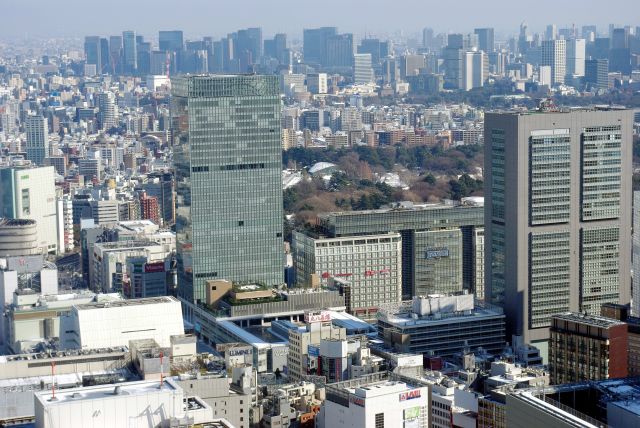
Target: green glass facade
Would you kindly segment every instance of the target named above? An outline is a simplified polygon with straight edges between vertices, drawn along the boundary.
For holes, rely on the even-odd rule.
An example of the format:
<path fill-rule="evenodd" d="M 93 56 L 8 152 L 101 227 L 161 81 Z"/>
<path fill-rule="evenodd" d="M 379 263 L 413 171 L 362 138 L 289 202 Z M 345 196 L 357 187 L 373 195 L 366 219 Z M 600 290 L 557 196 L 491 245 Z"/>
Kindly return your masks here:
<path fill-rule="evenodd" d="M 280 101 L 277 77 L 252 75 L 233 76 L 221 75 L 183 76 L 172 79 L 172 125 L 174 141 L 174 162 L 176 170 L 176 224 L 179 282 L 179 292 L 182 297 L 196 302 L 205 300 L 205 281 L 211 279 L 225 279 L 237 282 L 257 282 L 269 285 L 283 284 L 284 253 L 283 248 L 283 215 L 281 181 Z"/>

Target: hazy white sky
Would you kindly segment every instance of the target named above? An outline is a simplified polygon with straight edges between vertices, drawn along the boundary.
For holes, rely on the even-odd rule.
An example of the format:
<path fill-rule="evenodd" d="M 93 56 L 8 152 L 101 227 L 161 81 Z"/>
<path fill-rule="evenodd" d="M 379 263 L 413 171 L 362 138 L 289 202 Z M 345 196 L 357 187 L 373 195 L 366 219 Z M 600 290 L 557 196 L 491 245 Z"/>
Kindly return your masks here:
<path fill-rule="evenodd" d="M 283 31 L 297 36 L 305 28 L 327 25 L 338 26 L 340 31 L 353 32 L 362 36 L 365 32 L 381 35 L 401 30 L 409 34 L 429 25 L 437 31 L 472 31 L 473 27 L 492 26 L 499 33 L 514 33 L 524 19 L 533 31 L 542 31 L 547 23 L 554 23 L 561 27 L 575 25 L 597 24 L 604 32 L 609 23 L 621 25 L 640 25 L 640 7 L 637 0 L 450 0 L 220 0 L 0 0 L 0 37 L 19 36 L 53 37 L 116 34 L 128 28 L 146 35 L 155 35 L 159 29 L 183 29 L 186 36 L 214 35 L 219 36 L 243 27 L 261 26 L 265 35 Z"/>

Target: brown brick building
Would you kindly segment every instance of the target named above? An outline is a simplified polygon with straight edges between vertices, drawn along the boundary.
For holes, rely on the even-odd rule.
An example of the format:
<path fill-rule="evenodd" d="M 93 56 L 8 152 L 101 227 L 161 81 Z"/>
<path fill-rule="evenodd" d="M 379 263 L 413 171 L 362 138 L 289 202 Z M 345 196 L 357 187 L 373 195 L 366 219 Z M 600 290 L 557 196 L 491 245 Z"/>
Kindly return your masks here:
<path fill-rule="evenodd" d="M 549 353 L 549 364 L 552 384 L 559 384 L 572 383 L 590 380 L 599 380 L 626 377 L 628 373 L 628 338 L 627 325 L 617 320 L 599 316 L 567 312 L 553 316 L 550 332 Z"/>

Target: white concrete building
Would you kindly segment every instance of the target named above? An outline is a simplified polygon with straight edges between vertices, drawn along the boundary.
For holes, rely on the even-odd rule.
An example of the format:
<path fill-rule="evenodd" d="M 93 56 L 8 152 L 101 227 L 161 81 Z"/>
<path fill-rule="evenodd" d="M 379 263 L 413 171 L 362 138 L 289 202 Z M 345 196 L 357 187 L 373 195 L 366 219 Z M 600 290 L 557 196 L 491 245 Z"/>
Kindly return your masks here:
<path fill-rule="evenodd" d="M 212 408 L 198 397 L 186 397 L 182 388 L 168 378 L 162 385 L 156 381 L 131 382 L 117 385 L 103 385 L 68 389 L 55 393 L 55 400 L 51 391 L 35 393 L 35 415 L 37 428 L 95 428 L 114 427 L 147 428 L 178 426 L 190 426 L 212 422 L 212 426 L 233 427 L 225 419 L 214 420 Z"/>
<path fill-rule="evenodd" d="M 542 48 L 541 50 L 542 54 L 541 65 L 546 65 L 551 67 L 551 73 L 552 77 L 551 81 L 552 85 L 559 84 L 564 84 L 565 80 L 567 60 L 566 44 L 565 40 L 559 39 L 561 40 L 544 40 L 542 43 Z"/>
<path fill-rule="evenodd" d="M 56 205 L 54 172 L 54 167 L 24 168 L 10 168 L 0 169 L 0 216 L 12 219 L 31 219 L 36 221 L 37 243 L 43 253 L 51 252 L 55 253 L 57 249 Z"/>
<path fill-rule="evenodd" d="M 566 47 L 567 65 L 566 70 L 567 76 L 585 76 L 586 43 L 585 39 L 571 39 L 567 41 Z"/>
<path fill-rule="evenodd" d="M 60 344 L 63 348 L 72 349 L 90 349 L 120 346 L 128 346 L 130 340 L 149 339 L 155 340 L 160 347 L 171 347 L 171 335 L 184 335 L 184 328 L 180 302 L 172 297 L 164 296 L 150 298 L 125 300 L 116 302 L 92 303 L 74 306 L 68 315 L 62 319 Z"/>
<path fill-rule="evenodd" d="M 356 85 L 361 84 L 365 84 L 370 83 L 374 81 L 374 75 L 372 65 L 372 58 L 371 54 L 367 53 L 361 53 L 363 54 L 356 53 L 353 60 L 354 64 L 353 73 L 353 80 Z"/>
<path fill-rule="evenodd" d="M 171 251 L 167 246 L 151 241 L 143 240 L 145 241 L 125 241 L 119 242 L 97 243 L 93 246 L 93 252 L 90 266 L 91 271 L 92 287 L 96 290 L 101 290 L 105 292 L 121 289 L 124 277 L 127 273 L 127 259 L 134 257 L 141 257 L 146 258 L 147 262 L 156 262 L 165 261 Z"/>
<path fill-rule="evenodd" d="M 56 203 L 57 219 L 58 248 L 60 253 L 68 252 L 74 249 L 73 213 L 72 200 L 67 194 L 64 197 L 58 198 Z"/>
<path fill-rule="evenodd" d="M 393 381 L 383 381 L 373 383 L 351 386 L 351 382 L 343 382 L 327 386 L 327 395 L 318 417 L 318 428 L 369 428 L 388 427 L 425 428 L 429 426 L 429 392 L 428 387 L 414 387 L 403 382 Z"/>
<path fill-rule="evenodd" d="M 323 286 L 332 285 L 343 290 L 347 311 L 356 315 L 366 317 L 375 313 L 382 303 L 400 302 L 402 295 L 402 244 L 400 234 L 395 233 L 361 236 L 353 236 L 336 238 L 312 237 L 299 232 L 294 232 L 293 251 L 298 285 L 308 285 L 314 275 L 318 275 Z"/>

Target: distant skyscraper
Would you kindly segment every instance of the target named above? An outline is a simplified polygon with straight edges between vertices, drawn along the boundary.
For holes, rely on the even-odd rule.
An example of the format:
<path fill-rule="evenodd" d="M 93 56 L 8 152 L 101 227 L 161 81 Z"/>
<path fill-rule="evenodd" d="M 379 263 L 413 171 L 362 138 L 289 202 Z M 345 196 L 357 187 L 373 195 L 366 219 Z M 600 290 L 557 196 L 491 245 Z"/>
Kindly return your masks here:
<path fill-rule="evenodd" d="M 478 36 L 478 48 L 483 51 L 487 53 L 493 52 L 495 48 L 494 35 L 494 28 L 478 28 L 473 31 Z"/>
<path fill-rule="evenodd" d="M 354 54 L 354 58 L 353 75 L 355 84 L 363 84 L 370 83 L 374 81 L 371 54 L 367 53 L 365 54 Z"/>
<path fill-rule="evenodd" d="M 32 161 L 35 165 L 42 165 L 44 161 L 49 155 L 48 125 L 44 117 L 39 115 L 30 115 L 26 117 L 25 126 L 27 141 L 27 159 Z"/>
<path fill-rule="evenodd" d="M 462 87 L 463 67 L 463 60 L 464 52 L 462 48 L 448 46 L 443 49 L 444 65 L 444 79 L 446 87 L 450 89 L 458 89 Z M 457 47 L 457 44 L 453 45 Z"/>
<path fill-rule="evenodd" d="M 566 72 L 567 76 L 584 76 L 585 72 L 585 50 L 586 44 L 585 39 L 569 39 L 566 44 L 567 56 L 567 63 Z"/>
<path fill-rule="evenodd" d="M 96 65 L 96 71 L 99 72 L 102 68 L 101 48 L 99 36 L 86 36 L 84 41 L 85 63 L 90 64 Z"/>
<path fill-rule="evenodd" d="M 121 36 L 111 36 L 109 39 L 109 72 L 113 74 L 120 74 L 122 70 L 122 54 L 123 44 Z"/>
<path fill-rule="evenodd" d="M 378 39 L 372 38 L 367 39 L 363 39 L 357 49 L 357 54 L 370 54 L 371 56 L 372 67 L 376 70 L 376 74 L 380 74 L 381 70 L 381 60 L 386 57 L 390 55 L 389 48 L 389 42 L 383 42 Z"/>
<path fill-rule="evenodd" d="M 178 30 L 171 31 L 159 31 L 159 49 L 162 51 L 172 51 L 176 52 L 182 50 L 184 47 L 183 32 Z"/>
<path fill-rule="evenodd" d="M 249 28 L 238 31 L 234 46 L 235 54 L 238 58 L 249 58 L 246 65 L 257 64 L 262 56 L 263 43 L 262 36 L 262 28 Z"/>
<path fill-rule="evenodd" d="M 428 49 L 433 49 L 434 47 L 434 33 L 433 29 L 429 28 L 424 28 L 423 31 L 422 35 L 423 39 L 422 40 L 422 44 L 423 48 Z"/>
<path fill-rule="evenodd" d="M 541 59 L 541 65 L 546 65 L 551 67 L 552 81 L 552 85 L 565 83 L 566 67 L 566 40 L 546 40 L 542 42 Z"/>
<path fill-rule="evenodd" d="M 341 69 L 346 68 L 351 68 L 353 64 L 354 47 L 353 42 L 353 34 L 349 33 L 341 34 L 328 37 L 326 41 L 326 59 L 323 63 L 324 66 L 331 68 L 337 68 Z"/>
<path fill-rule="evenodd" d="M 225 279 L 233 281 L 255 281 L 270 285 L 283 284 L 283 218 L 281 178 L 280 103 L 278 77 L 257 75 L 233 76 L 210 75 L 177 77 L 172 80 L 172 120 L 175 139 L 174 153 L 175 158 L 177 199 L 176 226 L 178 254 L 179 292 L 185 299 L 204 303 L 206 294 L 205 283 L 211 279 Z"/>
<path fill-rule="evenodd" d="M 264 41 L 264 55 L 273 58 L 277 59 L 281 64 L 288 64 L 289 62 L 287 56 L 287 39 L 286 34 L 280 33 L 275 35 L 273 39 L 267 40 Z"/>
<path fill-rule="evenodd" d="M 139 36 L 136 49 L 137 53 L 137 72 L 141 75 L 146 75 L 150 73 L 151 67 L 151 42 L 144 42 L 141 36 Z"/>
<path fill-rule="evenodd" d="M 630 291 L 629 281 L 631 246 L 631 149 L 632 115 L 630 111 L 594 111 L 522 113 L 487 113 L 485 118 L 485 196 L 486 252 L 485 270 L 488 300 L 504 307 L 511 333 L 520 336 L 524 342 L 536 344 L 545 353 L 552 315 L 567 311 L 582 312 L 597 315 L 603 303 L 628 303 Z"/>
<path fill-rule="evenodd" d="M 135 74 L 137 71 L 137 52 L 136 33 L 133 31 L 125 31 L 122 33 L 123 45 L 123 72 L 127 74 Z"/>
<path fill-rule="evenodd" d="M 98 108 L 98 114 L 97 116 L 100 129 L 107 131 L 112 128 L 118 126 L 118 107 L 115 99 L 115 95 L 111 92 L 104 92 L 96 94 L 96 105 Z"/>
<path fill-rule="evenodd" d="M 581 37 L 587 41 L 588 42 L 592 42 L 594 41 L 597 34 L 597 30 L 595 25 L 587 25 L 582 27 L 581 33 Z"/>
<path fill-rule="evenodd" d="M 337 27 L 321 27 L 323 28 L 311 29 L 303 29 L 303 51 L 305 64 L 322 64 L 326 56 L 326 49 L 327 39 L 331 36 L 335 36 L 337 33 Z"/>
<path fill-rule="evenodd" d="M 607 90 L 609 85 L 608 79 L 609 65 L 609 61 L 606 59 L 590 59 L 585 61 L 585 74 L 584 81 L 589 89 L 603 90 Z"/>
<path fill-rule="evenodd" d="M 483 86 L 485 81 L 488 77 L 489 63 L 487 54 L 483 51 L 468 51 L 463 53 L 462 70 L 462 82 L 461 89 L 468 90 Z"/>
<path fill-rule="evenodd" d="M 556 40 L 558 37 L 558 32 L 557 27 L 555 24 L 551 24 L 546 27 L 545 36 L 545 40 Z"/>

